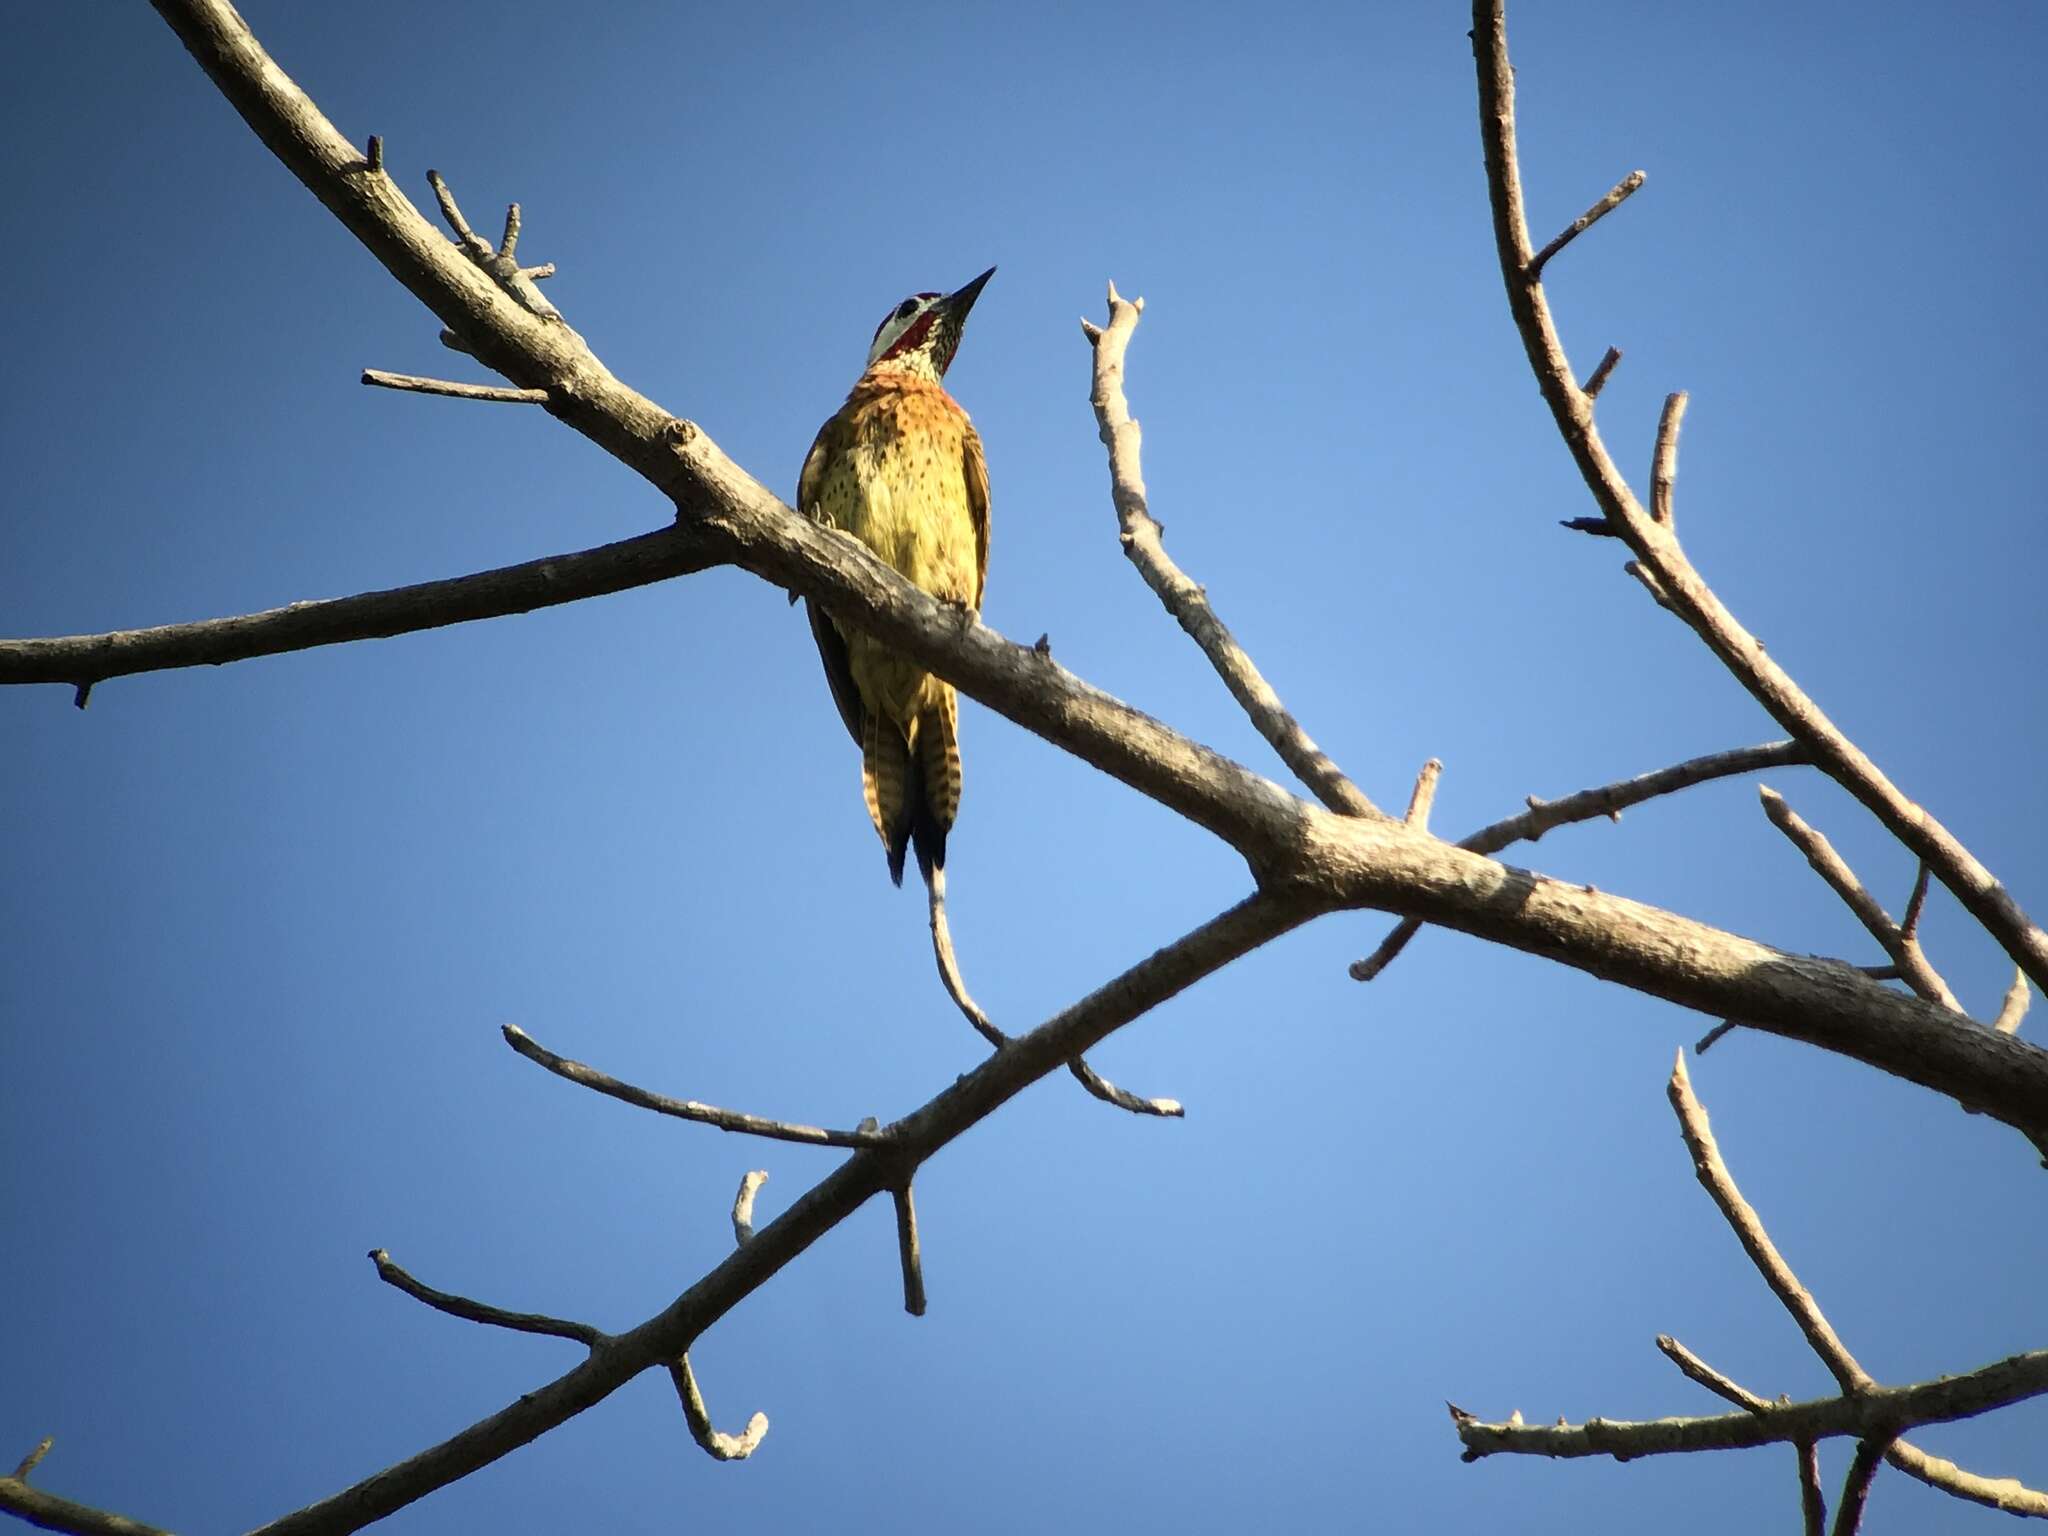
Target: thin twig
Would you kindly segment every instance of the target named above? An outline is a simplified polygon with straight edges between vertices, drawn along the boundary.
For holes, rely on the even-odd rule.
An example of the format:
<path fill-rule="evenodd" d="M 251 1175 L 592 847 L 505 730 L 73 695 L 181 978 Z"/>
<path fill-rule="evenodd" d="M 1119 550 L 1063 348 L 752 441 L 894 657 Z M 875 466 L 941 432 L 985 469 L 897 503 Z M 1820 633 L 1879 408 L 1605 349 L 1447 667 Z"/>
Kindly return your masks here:
<path fill-rule="evenodd" d="M 1590 207 L 1531 258 L 1526 267 L 1527 278 L 1532 283 L 1540 281 L 1542 271 L 1550 259 L 1593 225 L 1620 205 L 1644 184 L 1647 174 L 1639 168 L 1625 176 L 1601 199 Z"/>
<path fill-rule="evenodd" d="M 1432 758 L 1427 760 L 1418 773 L 1404 818 L 1407 825 L 1426 831 L 1443 767 L 1441 759 Z"/>
<path fill-rule="evenodd" d="M 1992 1025 L 1998 1033 L 2011 1035 L 2018 1031 L 2029 1009 L 2032 991 L 2024 971 L 2016 969 L 2015 977 L 2003 999 L 2000 1009 Z"/>
<path fill-rule="evenodd" d="M 367 153 L 366 160 L 367 168 L 372 172 L 382 172 L 384 168 L 383 142 L 380 135 L 369 135 L 367 143 Z"/>
<path fill-rule="evenodd" d="M 1668 525 L 1672 519 L 1672 502 L 1677 466 L 1679 436 L 1689 397 L 1685 391 L 1678 391 L 1667 396 L 1659 422 L 1653 455 L 1651 482 L 1651 515 L 1655 521 Z"/>
<path fill-rule="evenodd" d="M 717 1431 L 713 1426 L 686 1353 L 670 1364 L 669 1371 L 692 1437 L 703 1450 L 717 1461 L 734 1461 L 747 1459 L 760 1444 L 770 1426 L 765 1413 L 756 1411 L 743 1432 L 735 1436 Z"/>
<path fill-rule="evenodd" d="M 1838 895 L 1897 965 L 1903 980 L 1917 994 L 1960 1014 L 1961 1006 L 1945 982 L 1926 960 L 1916 941 L 1911 943 L 1824 835 L 1804 821 L 1773 789 L 1760 785 L 1758 794 L 1767 817 L 1805 856 L 1809 864 Z"/>
<path fill-rule="evenodd" d="M 1605 816 L 1618 821 L 1624 809 L 1713 780 L 1772 767 L 1808 763 L 1811 759 L 1806 747 L 1788 740 L 1720 752 L 1691 759 L 1650 773 L 1577 792 L 1551 802 L 1530 795 L 1525 811 L 1488 825 L 1462 839 L 1457 846 L 1471 852 L 1491 855 L 1521 841 L 1535 842 L 1553 828 Z M 1372 955 L 1351 965 L 1349 974 L 1358 981 L 1372 981 L 1400 953 L 1424 924 L 1415 919 L 1405 919 L 1393 928 Z"/>
<path fill-rule="evenodd" d="M 1900 933 L 1903 940 L 1910 942 L 1916 941 L 1927 897 L 1930 889 L 1932 871 L 1924 859 L 1918 864 L 1915 882 L 1910 893 L 1908 903 L 1899 924 Z"/>
<path fill-rule="evenodd" d="M 1696 1055 L 1702 1055 L 1723 1037 L 1742 1026 L 1739 1020 L 1724 1020 L 1712 1028 L 1696 1042 L 1693 1048 Z"/>
<path fill-rule="evenodd" d="M 1582 387 L 1582 391 L 1588 400 L 1597 398 L 1623 357 L 1622 349 L 1610 345 L 1598 365 Z"/>
<path fill-rule="evenodd" d="M 12 1475 L 15 1480 L 26 1482 L 54 1445 L 54 1435 L 46 1435 L 37 1445 L 30 1450 L 18 1464 Z"/>
<path fill-rule="evenodd" d="M 547 390 L 521 389 L 505 386 L 494 386 L 395 373 L 366 368 L 361 375 L 362 384 L 402 391 L 422 393 L 455 398 L 504 403 L 546 404 L 549 398 Z"/>
<path fill-rule="evenodd" d="M 927 1302 L 912 1184 L 907 1176 L 902 1183 L 892 1189 L 902 1277 L 905 1309 L 911 1316 L 925 1316 Z"/>
<path fill-rule="evenodd" d="M 626 1083 L 580 1062 L 565 1058 L 542 1046 L 514 1024 L 501 1026 L 504 1039 L 517 1053 L 558 1076 L 621 1101 L 668 1116 L 713 1126 L 720 1130 L 803 1144 L 855 1148 L 888 1146 L 886 1133 L 827 1129 L 804 1124 L 784 1122 L 691 1101 L 679 1100 Z"/>
<path fill-rule="evenodd" d="M 382 1280 L 436 1310 L 469 1321 L 519 1332 L 558 1337 L 577 1341 L 594 1351 L 610 1337 L 590 1324 L 538 1314 L 513 1312 L 424 1285 L 389 1258 L 387 1251 L 380 1248 L 368 1252 Z"/>
<path fill-rule="evenodd" d="M 1802 1524 L 1804 1536 L 1824 1536 L 1826 1512 L 1824 1495 L 1821 1487 L 1818 1447 L 1816 1442 L 1810 1440 L 1795 1443 L 1801 1499 Z"/>
<path fill-rule="evenodd" d="M 1590 402 L 1574 378 L 1542 285 L 1529 277 L 1532 258 L 1516 143 L 1515 80 L 1508 49 L 1503 0 L 1474 0 L 1472 29 L 1481 129 L 1498 262 L 1513 319 L 1552 418 L 1606 519 L 1633 549 L 1647 585 L 1706 642 L 1742 686 L 1793 736 L 1812 745 L 1816 763 L 1865 804 L 1912 853 L 1929 863 L 1936 875 L 2039 986 L 2048 987 L 2048 934 L 2026 914 L 2006 889 L 1938 820 L 1910 799 L 1845 735 L 1735 618 L 1691 564 L 1671 527 L 1646 514 L 1600 438 Z"/>
<path fill-rule="evenodd" d="M 963 1016 L 994 1050 L 1001 1051 L 1011 1038 L 995 1024 L 967 990 L 957 960 L 946 910 L 944 869 L 934 869 L 928 887 L 928 916 L 935 960 L 944 988 Z M 1096 1071 L 1085 1059 L 1078 1058 L 1066 1064 L 1070 1072 L 1092 1096 L 1130 1113 L 1160 1117 L 1184 1117 L 1185 1110 L 1179 1101 L 1169 1098 L 1145 1098 L 1119 1087 Z"/>
<path fill-rule="evenodd" d="M 1752 1207 L 1744 1200 L 1721 1156 L 1711 1132 L 1708 1115 L 1693 1092 L 1682 1051 L 1677 1055 L 1667 1091 L 1698 1179 L 1721 1212 L 1754 1265 L 1845 1391 L 1855 1393 L 1874 1389 L 1874 1381 L 1853 1358 L 1774 1245 Z"/>
<path fill-rule="evenodd" d="M 1125 301 L 1112 283 L 1108 286 L 1109 325 L 1081 324 L 1094 352 L 1092 402 L 1108 457 L 1122 548 L 1165 607 L 1199 646 L 1252 723 L 1286 765 L 1328 808 L 1341 814 L 1375 817 L 1382 814 L 1300 726 L 1209 603 L 1205 589 L 1189 578 L 1164 551 L 1161 526 L 1150 514 L 1141 468 L 1141 429 L 1130 413 L 1123 385 L 1124 357 L 1143 308 L 1143 299 Z"/>
<path fill-rule="evenodd" d="M 1771 1405 L 1768 1400 L 1748 1390 L 1711 1366 L 1670 1335 L 1658 1335 L 1656 1345 L 1687 1377 L 1723 1398 L 1754 1413 L 1767 1412 Z"/>
<path fill-rule="evenodd" d="M 1879 1434 L 1859 1441 L 1839 1498 L 1832 1536 L 1857 1536 L 1877 1468 L 1883 1463 L 1888 1437 Z"/>
<path fill-rule="evenodd" d="M 755 1200 L 760 1187 L 770 1178 L 766 1170 L 754 1170 L 744 1175 L 737 1192 L 731 1214 L 736 1246 L 743 1246 L 754 1237 L 753 1217 Z"/>
<path fill-rule="evenodd" d="M 514 258 L 521 230 L 521 205 L 515 201 L 508 205 L 502 236 L 496 255 L 502 260 L 510 261 Z"/>

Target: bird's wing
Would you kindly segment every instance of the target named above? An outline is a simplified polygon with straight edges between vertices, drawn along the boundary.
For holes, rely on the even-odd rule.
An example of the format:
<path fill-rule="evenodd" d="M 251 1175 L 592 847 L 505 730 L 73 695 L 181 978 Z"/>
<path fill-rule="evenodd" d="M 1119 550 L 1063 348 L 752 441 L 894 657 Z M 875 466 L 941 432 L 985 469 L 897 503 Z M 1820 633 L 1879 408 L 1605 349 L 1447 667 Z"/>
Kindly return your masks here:
<path fill-rule="evenodd" d="M 852 675 L 846 641 L 832 620 L 814 603 L 806 601 L 807 615 L 835 704 L 856 745 L 862 743 L 864 734 L 864 710 Z M 819 432 L 806 457 L 799 478 L 797 507 L 800 513 L 815 520 L 824 521 L 818 501 L 833 423 L 830 419 Z"/>
<path fill-rule="evenodd" d="M 968 508 L 976 539 L 977 567 L 973 598 L 974 608 L 979 611 L 985 586 L 990 540 L 990 490 L 981 439 L 972 425 L 967 424 L 964 434 L 964 469 Z"/>

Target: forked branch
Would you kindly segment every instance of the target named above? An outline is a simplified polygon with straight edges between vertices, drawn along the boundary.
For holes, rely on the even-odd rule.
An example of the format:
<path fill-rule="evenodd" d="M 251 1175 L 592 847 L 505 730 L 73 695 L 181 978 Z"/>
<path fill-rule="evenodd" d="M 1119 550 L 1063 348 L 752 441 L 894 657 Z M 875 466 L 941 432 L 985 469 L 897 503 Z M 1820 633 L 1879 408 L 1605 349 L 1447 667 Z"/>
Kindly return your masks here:
<path fill-rule="evenodd" d="M 1810 1530 L 1819 1518 L 1817 1465 L 1810 1461 L 1811 1446 L 1823 1437 L 1856 1436 L 1860 1445 L 1838 1505 L 1837 1532 L 1854 1531 L 1878 1458 L 1951 1495 L 2018 1514 L 2048 1516 L 2048 1497 L 2009 1479 L 1984 1479 L 1921 1451 L 1896 1436 L 1920 1424 L 1969 1417 L 2048 1393 L 2048 1349 L 2015 1356 L 1977 1370 L 1904 1387 L 1878 1385 L 1847 1349 L 1781 1255 L 1733 1181 L 1711 1133 L 1706 1113 L 1694 1094 L 1681 1051 L 1667 1089 L 1697 1176 L 1758 1270 L 1840 1385 L 1840 1395 L 1806 1402 L 1770 1401 L 1737 1385 L 1665 1335 L 1657 1344 L 1688 1376 L 1744 1410 L 1736 1415 L 1630 1422 L 1595 1418 L 1582 1424 L 1526 1425 L 1518 1417 L 1493 1425 L 1455 1408 L 1452 1413 L 1467 1461 L 1502 1452 L 1567 1457 L 1607 1454 L 1623 1460 L 1646 1455 L 1732 1449 L 1783 1441 L 1800 1448 L 1803 1510 Z"/>
<path fill-rule="evenodd" d="M 1757 639 L 1738 622 L 1687 559 L 1670 523 L 1644 511 L 1601 439 L 1591 398 L 1574 377 L 1543 288 L 1530 274 L 1532 258 L 1516 141 L 1514 76 L 1507 45 L 1503 0 L 1473 0 L 1473 33 L 1483 146 L 1499 263 L 1514 321 L 1555 422 L 1609 528 L 1634 551 L 1636 572 L 1658 601 L 1694 629 L 1740 683 L 1790 735 L 1812 747 L 1815 763 L 1864 804 L 1908 849 L 1921 858 L 2038 986 L 2048 987 L 2048 933 L 2032 920 L 1993 875 L 1932 815 L 1904 795 L 1767 653 Z M 1676 409 L 1666 407 L 1667 434 L 1675 443 Z"/>

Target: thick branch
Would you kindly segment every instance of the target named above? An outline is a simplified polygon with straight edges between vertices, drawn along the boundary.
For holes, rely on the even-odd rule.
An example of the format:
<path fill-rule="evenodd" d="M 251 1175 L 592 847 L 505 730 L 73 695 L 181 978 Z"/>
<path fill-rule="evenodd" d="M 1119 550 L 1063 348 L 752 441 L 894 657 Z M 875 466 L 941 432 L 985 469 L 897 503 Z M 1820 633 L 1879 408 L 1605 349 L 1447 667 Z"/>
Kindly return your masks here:
<path fill-rule="evenodd" d="M 1551 802 L 1530 795 L 1525 811 L 1482 828 L 1458 842 L 1458 848 L 1489 855 L 1522 841 L 1534 842 L 1556 827 L 1604 816 L 1617 821 L 1626 808 L 1712 780 L 1773 767 L 1811 762 L 1806 748 L 1798 742 L 1782 741 L 1700 756 L 1648 774 L 1584 790 Z M 1370 982 L 1397 957 L 1423 925 L 1410 918 L 1395 927 L 1372 955 L 1350 966 L 1353 979 Z"/>
<path fill-rule="evenodd" d="M 1967 1418 L 2048 1393 L 2048 1350 L 2014 1356 L 1968 1373 L 1905 1387 L 1884 1387 L 1802 1402 L 1779 1402 L 1716 1417 L 1676 1417 L 1647 1421 L 1593 1419 L 1580 1424 L 1537 1425 L 1483 1422 L 1468 1415 L 1455 1421 L 1467 1461 L 1502 1452 L 1571 1458 L 1603 1455 L 1625 1460 L 1651 1455 L 1745 1448 L 1774 1443 L 1798 1444 L 1841 1436 L 1869 1438 L 1920 1425 Z"/>
<path fill-rule="evenodd" d="M 1108 450 L 1113 502 L 1118 516 L 1122 547 L 1166 608 L 1202 650 L 1252 723 L 1299 779 L 1329 808 L 1340 813 L 1367 816 L 1383 814 L 1307 735 L 1212 608 L 1203 587 L 1189 579 L 1164 550 L 1161 525 L 1150 515 L 1141 469 L 1139 424 L 1131 417 L 1123 387 L 1124 356 L 1143 307 L 1143 300 L 1125 301 L 1111 283 L 1108 288 L 1109 322 L 1105 328 L 1082 322 L 1094 356 L 1092 399 L 1102 441 Z"/>
<path fill-rule="evenodd" d="M 17 1477 L 0 1477 L 0 1512 L 15 1515 L 38 1527 L 53 1531 L 72 1533 L 76 1536 L 169 1536 L 168 1532 L 112 1512 L 79 1503 L 46 1492 Z"/>
<path fill-rule="evenodd" d="M 1799 687 L 1736 620 L 1686 558 L 1669 523 L 1656 521 L 1640 505 L 1600 438 L 1590 400 L 1574 379 L 1542 287 L 1526 274 L 1532 259 L 1516 147 L 1513 73 L 1507 49 L 1503 0 L 1474 0 L 1473 13 L 1481 127 L 1499 263 L 1514 320 L 1545 400 L 1582 476 L 1614 531 L 1628 543 L 1658 599 L 1694 629 L 1742 684 L 1788 733 L 1812 746 L 1817 764 L 1859 800 L 1937 875 L 2036 983 L 2048 988 L 2048 933 L 2032 921 L 1988 870 L 1937 819 L 1905 796 Z"/>

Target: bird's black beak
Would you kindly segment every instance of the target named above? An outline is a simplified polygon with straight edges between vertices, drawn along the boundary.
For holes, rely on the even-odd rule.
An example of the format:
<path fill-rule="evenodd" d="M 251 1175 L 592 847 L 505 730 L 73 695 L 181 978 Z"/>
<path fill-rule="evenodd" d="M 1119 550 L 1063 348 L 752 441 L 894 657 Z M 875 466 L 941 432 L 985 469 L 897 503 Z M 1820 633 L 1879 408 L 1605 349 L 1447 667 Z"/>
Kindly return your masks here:
<path fill-rule="evenodd" d="M 996 268 L 992 267 L 963 287 L 949 296 L 944 302 L 947 312 L 956 323 L 963 321 L 973 306 L 983 288 L 995 273 Z"/>

